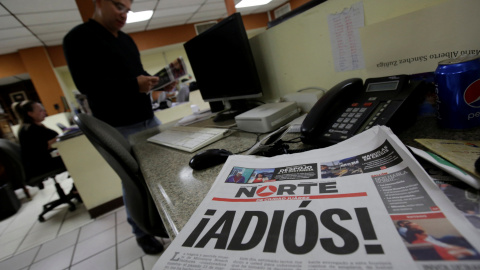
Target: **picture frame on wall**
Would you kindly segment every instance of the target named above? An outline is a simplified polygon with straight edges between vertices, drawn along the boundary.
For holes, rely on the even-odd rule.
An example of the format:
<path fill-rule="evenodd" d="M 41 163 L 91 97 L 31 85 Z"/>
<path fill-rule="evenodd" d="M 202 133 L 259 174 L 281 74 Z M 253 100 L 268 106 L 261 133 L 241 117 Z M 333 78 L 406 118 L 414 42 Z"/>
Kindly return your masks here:
<path fill-rule="evenodd" d="M 20 102 L 28 99 L 27 98 L 25 91 L 19 91 L 18 92 L 14 92 L 9 94 L 11 99 L 12 103 L 16 102 Z"/>

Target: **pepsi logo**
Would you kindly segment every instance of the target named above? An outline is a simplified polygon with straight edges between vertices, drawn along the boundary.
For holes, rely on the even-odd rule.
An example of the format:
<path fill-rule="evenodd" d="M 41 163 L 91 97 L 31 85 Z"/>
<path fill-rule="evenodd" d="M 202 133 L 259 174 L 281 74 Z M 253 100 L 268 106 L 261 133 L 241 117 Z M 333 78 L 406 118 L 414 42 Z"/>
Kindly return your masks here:
<path fill-rule="evenodd" d="M 468 86 L 464 93 L 464 99 L 467 104 L 472 107 L 476 108 L 480 108 L 480 79 L 473 82 L 473 83 Z"/>
<path fill-rule="evenodd" d="M 264 186 L 260 188 L 256 191 L 256 194 L 261 197 L 265 197 L 269 196 L 273 194 L 277 191 L 277 187 L 273 186 Z"/>

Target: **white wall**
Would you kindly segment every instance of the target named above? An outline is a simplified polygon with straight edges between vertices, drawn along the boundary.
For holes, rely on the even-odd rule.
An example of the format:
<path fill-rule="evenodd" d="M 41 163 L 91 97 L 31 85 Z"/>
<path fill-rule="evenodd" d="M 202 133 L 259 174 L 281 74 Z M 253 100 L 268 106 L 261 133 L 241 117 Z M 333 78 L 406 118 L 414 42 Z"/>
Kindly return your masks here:
<path fill-rule="evenodd" d="M 335 0 L 325 2 L 252 38 L 251 42 L 265 95 L 263 100 L 272 101 L 284 95 L 306 87 L 315 86 L 329 89 L 336 84 L 348 78 L 359 77 L 365 79 L 369 77 L 365 69 L 345 72 L 335 72 L 327 20 L 329 14 L 338 13 L 361 0 Z M 365 26 L 444 2 L 447 0 L 388 0 L 363 0 L 365 19 Z M 405 44 L 409 47 L 414 44 Z"/>

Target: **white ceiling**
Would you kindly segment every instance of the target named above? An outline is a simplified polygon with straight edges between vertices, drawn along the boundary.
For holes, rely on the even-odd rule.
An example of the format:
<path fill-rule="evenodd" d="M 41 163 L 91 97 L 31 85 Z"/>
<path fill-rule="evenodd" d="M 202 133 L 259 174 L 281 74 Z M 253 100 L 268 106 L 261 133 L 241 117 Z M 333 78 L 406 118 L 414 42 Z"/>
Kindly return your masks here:
<path fill-rule="evenodd" d="M 75 0 L 0 0 L 0 55 L 4 54 L 13 53 L 20 49 L 42 46 L 53 46 L 62 44 L 62 39 L 69 30 L 75 26 L 83 22 Z M 131 33 L 179 25 L 195 23 L 220 19 L 228 16 L 224 0 L 134 0 L 132 11 L 155 10 L 151 20 L 126 25 L 122 30 L 127 33 Z M 268 4 L 252 8 L 236 9 L 243 15 L 261 13 L 273 10 L 289 1 L 287 0 L 273 0 Z M 10 84 L 28 78 L 28 73 L 0 80 L 0 85 Z M 234 0 L 235 4 L 241 0 Z"/>

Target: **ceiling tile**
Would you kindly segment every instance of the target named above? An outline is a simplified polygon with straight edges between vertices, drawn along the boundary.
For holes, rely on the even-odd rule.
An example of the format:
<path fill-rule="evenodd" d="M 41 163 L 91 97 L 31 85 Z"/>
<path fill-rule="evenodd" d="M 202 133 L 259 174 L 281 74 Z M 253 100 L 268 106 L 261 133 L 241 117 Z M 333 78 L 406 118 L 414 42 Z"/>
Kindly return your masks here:
<path fill-rule="evenodd" d="M 30 77 L 29 73 L 25 73 L 21 74 L 18 74 L 14 76 L 22 80 L 26 80 L 30 79 Z"/>
<path fill-rule="evenodd" d="M 47 41 L 44 41 L 45 45 L 48 46 L 55 46 L 62 45 L 63 43 L 63 38 L 59 39 Z"/>
<path fill-rule="evenodd" d="M 131 7 L 132 11 L 136 12 L 140 11 L 151 10 L 155 9 L 156 4 L 157 6 L 157 1 L 149 1 L 139 2 L 135 1 Z"/>
<path fill-rule="evenodd" d="M 50 33 L 37 35 L 38 38 L 45 42 L 46 41 L 63 40 L 63 37 L 69 32 L 67 31 L 61 31 L 63 32 Z"/>
<path fill-rule="evenodd" d="M 202 12 L 214 10 L 222 10 L 226 12 L 226 7 L 224 3 L 212 3 L 210 4 L 206 4 L 201 7 L 200 8 L 198 12 Z"/>
<path fill-rule="evenodd" d="M 22 24 L 12 16 L 0 16 L 0 29 L 15 28 L 22 27 Z"/>
<path fill-rule="evenodd" d="M 147 30 L 152 30 L 154 29 L 167 27 L 177 25 L 181 25 L 185 24 L 187 20 L 190 16 L 188 13 L 187 15 L 183 15 L 166 17 L 155 18 L 151 19 L 151 20 L 148 26 Z"/>
<path fill-rule="evenodd" d="M 196 5 L 194 6 L 182 7 L 166 9 L 161 9 L 157 8 L 153 14 L 153 18 L 164 17 L 166 17 L 178 15 L 191 14 L 199 9 L 200 5 Z"/>
<path fill-rule="evenodd" d="M 12 77 L 8 77 L 2 78 L 0 80 L 0 84 L 1 86 L 6 85 L 13 84 L 21 81 L 21 79 L 14 76 L 10 76 Z"/>
<path fill-rule="evenodd" d="M 32 36 L 32 33 L 25 28 L 21 27 L 17 28 L 1 29 L 0 30 L 0 39 L 3 40 L 15 38 L 28 36 Z"/>
<path fill-rule="evenodd" d="M 43 24 L 59 23 L 66 22 L 78 21 L 80 24 L 82 21 L 78 10 L 69 10 L 67 11 L 61 11 L 48 12 L 31 14 L 17 15 L 18 19 L 28 26 Z"/>
<path fill-rule="evenodd" d="M 139 22 L 127 24 L 122 28 L 122 32 L 123 31 L 127 33 L 131 33 L 139 31 L 144 31 L 147 26 L 147 24 L 150 22 L 148 21 L 142 21 L 144 22 Z"/>
<path fill-rule="evenodd" d="M 2 4 L 11 12 L 15 14 L 35 13 L 42 12 L 53 11 L 66 10 L 77 9 L 77 6 L 75 0 L 52 0 L 44 1 L 46 0 L 41 1 L 37 0 L 1 0 Z"/>
<path fill-rule="evenodd" d="M 79 22 L 69 22 L 54 24 L 46 24 L 30 26 L 29 25 L 29 29 L 36 34 L 42 34 L 58 32 L 63 31 L 68 31 L 72 29 L 74 27 L 80 24 L 81 24 L 80 20 Z"/>
<path fill-rule="evenodd" d="M 189 23 L 193 23 L 212 20 L 217 20 L 223 18 L 224 18 L 227 16 L 227 12 L 226 10 L 224 11 L 213 11 L 201 12 L 195 14 L 188 22 Z"/>
<path fill-rule="evenodd" d="M 0 55 L 8 54 L 13 53 L 15 53 L 17 51 L 17 47 L 16 46 L 10 47 L 5 47 L 3 44 L 0 48 Z"/>
<path fill-rule="evenodd" d="M 200 6 L 206 2 L 205 0 L 184 0 L 180 1 L 176 0 L 160 0 L 158 5 L 157 8 L 158 9 L 168 9 L 182 7 L 196 6 Z"/>
<path fill-rule="evenodd" d="M 26 48 L 37 46 L 43 46 L 43 45 L 37 38 L 32 35 L 33 36 L 25 37 L 21 37 L 12 39 L 2 40 L 2 47 L 17 47 L 17 49 Z"/>
<path fill-rule="evenodd" d="M 0 6 L 0 16 L 9 15 L 10 13 L 4 8 L 2 7 L 4 6 Z"/>

